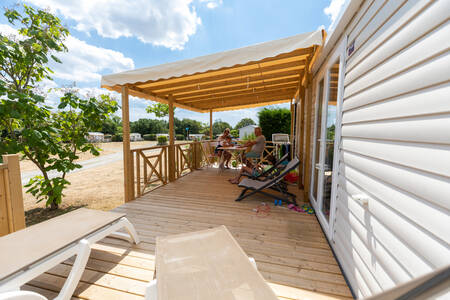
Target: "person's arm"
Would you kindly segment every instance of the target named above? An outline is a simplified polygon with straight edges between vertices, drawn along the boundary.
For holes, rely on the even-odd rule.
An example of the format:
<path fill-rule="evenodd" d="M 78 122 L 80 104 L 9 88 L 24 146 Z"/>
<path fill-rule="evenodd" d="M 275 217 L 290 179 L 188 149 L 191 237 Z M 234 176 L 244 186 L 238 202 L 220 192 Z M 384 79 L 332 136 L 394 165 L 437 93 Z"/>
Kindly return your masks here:
<path fill-rule="evenodd" d="M 243 145 L 247 147 L 252 146 L 256 144 L 256 141 L 249 141 Z"/>

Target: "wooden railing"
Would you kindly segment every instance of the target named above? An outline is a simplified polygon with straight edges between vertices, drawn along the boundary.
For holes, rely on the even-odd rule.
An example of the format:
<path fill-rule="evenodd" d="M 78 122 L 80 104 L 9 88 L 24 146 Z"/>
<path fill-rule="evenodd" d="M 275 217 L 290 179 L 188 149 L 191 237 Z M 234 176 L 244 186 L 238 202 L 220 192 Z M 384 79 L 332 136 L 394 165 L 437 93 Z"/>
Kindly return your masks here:
<path fill-rule="evenodd" d="M 152 190 L 168 183 L 170 178 L 169 174 L 170 170 L 169 153 L 169 144 L 162 146 L 157 146 L 134 149 L 130 150 L 132 159 L 131 172 L 133 186 L 131 187 L 132 193 L 131 200 L 146 194 Z M 199 142 L 191 142 L 181 143 L 173 145 L 174 149 L 174 180 L 175 180 L 207 165 L 211 165 L 216 157 L 214 157 L 214 150 L 210 145 L 210 141 L 203 141 Z M 261 160 L 263 162 L 268 163 L 267 159 L 269 155 L 275 155 L 276 147 L 272 142 L 267 141 Z"/>
<path fill-rule="evenodd" d="M 3 163 L 0 164 L 0 236 L 2 236 L 19 230 L 25 228 L 25 223 L 23 199 L 21 177 L 20 173 L 19 156 L 18 154 L 14 154 L 10 155 L 2 155 Z"/>
<path fill-rule="evenodd" d="M 169 181 L 170 166 L 169 161 L 169 145 L 141 148 L 130 150 L 133 163 L 132 166 L 133 169 L 131 173 L 133 178 L 132 198 L 139 197 L 160 186 L 167 184 Z M 175 180 L 197 169 L 209 164 L 208 155 L 208 149 L 209 141 L 203 141 L 201 142 L 188 142 L 173 145 L 174 149 L 174 176 Z"/>

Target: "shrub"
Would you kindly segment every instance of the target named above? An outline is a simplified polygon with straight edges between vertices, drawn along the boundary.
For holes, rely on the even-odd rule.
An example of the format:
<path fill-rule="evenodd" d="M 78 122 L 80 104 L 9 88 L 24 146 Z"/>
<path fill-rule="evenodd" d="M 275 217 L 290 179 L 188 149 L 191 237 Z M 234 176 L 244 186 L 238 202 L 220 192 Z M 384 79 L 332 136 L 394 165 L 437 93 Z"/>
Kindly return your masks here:
<path fill-rule="evenodd" d="M 175 140 L 185 140 L 185 138 L 183 134 L 176 134 L 175 138 L 177 139 Z"/>
<path fill-rule="evenodd" d="M 239 130 L 235 129 L 234 129 L 230 131 L 230 134 L 231 136 L 236 138 L 239 137 Z"/>
<path fill-rule="evenodd" d="M 258 113 L 259 124 L 262 129 L 263 134 L 267 140 L 271 140 L 273 133 L 281 133 L 290 134 L 290 130 L 291 114 L 290 110 L 285 108 L 279 108 L 269 109 L 265 108 Z"/>
<path fill-rule="evenodd" d="M 123 137 L 122 134 L 115 134 L 117 135 L 113 135 L 112 138 L 112 142 L 121 142 L 123 141 Z"/>
<path fill-rule="evenodd" d="M 166 145 L 167 143 L 167 137 L 165 136 L 158 136 L 157 139 L 158 143 L 156 144 L 161 145 Z"/>
<path fill-rule="evenodd" d="M 144 140 L 149 141 L 156 141 L 156 134 L 144 134 L 143 137 Z"/>

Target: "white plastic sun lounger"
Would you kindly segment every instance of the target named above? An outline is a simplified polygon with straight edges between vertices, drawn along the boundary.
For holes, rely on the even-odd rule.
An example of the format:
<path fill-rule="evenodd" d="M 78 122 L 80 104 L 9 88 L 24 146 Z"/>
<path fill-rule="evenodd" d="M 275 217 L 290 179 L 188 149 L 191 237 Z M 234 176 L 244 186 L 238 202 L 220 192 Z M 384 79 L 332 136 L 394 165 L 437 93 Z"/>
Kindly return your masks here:
<path fill-rule="evenodd" d="M 92 245 L 107 236 L 113 236 L 117 238 L 125 239 L 138 245 L 139 239 L 133 225 L 126 219 L 124 214 L 82 208 L 74 211 L 2 237 L 0 237 L 0 299 L 47 299 L 35 292 L 20 291 L 20 287 L 29 281 L 73 256 L 77 256 L 72 269 L 65 283 L 56 299 L 70 299 L 81 277 L 89 257 Z M 128 233 L 115 232 L 123 227 Z"/>

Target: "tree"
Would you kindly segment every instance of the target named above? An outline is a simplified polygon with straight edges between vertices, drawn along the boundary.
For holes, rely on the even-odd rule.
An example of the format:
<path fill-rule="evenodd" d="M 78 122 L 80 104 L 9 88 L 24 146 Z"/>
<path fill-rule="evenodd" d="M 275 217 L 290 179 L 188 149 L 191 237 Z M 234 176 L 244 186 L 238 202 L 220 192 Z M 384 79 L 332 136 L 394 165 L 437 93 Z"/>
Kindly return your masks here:
<path fill-rule="evenodd" d="M 146 109 L 146 112 L 149 113 L 154 113 L 157 118 L 161 118 L 165 117 L 169 115 L 169 106 L 168 104 L 158 103 L 160 102 L 149 105 Z M 174 106 L 173 110 L 175 111 L 176 108 Z"/>
<path fill-rule="evenodd" d="M 93 145 L 86 142 L 86 135 L 88 131 L 99 130 L 104 122 L 118 107 L 117 103 L 106 96 L 102 96 L 98 99 L 94 97 L 87 99 L 82 99 L 73 92 L 69 91 L 61 98 L 57 111 L 45 104 L 45 98 L 35 92 L 35 84 L 45 78 L 51 79 L 49 75 L 52 71 L 47 67 L 49 57 L 55 61 L 60 62 L 53 54 L 66 50 L 63 42 L 69 31 L 62 26 L 59 19 L 46 11 L 40 10 L 24 5 L 24 17 L 16 10 L 6 10 L 5 15 L 10 23 L 18 23 L 22 26 L 19 30 L 21 37 L 8 37 L 0 34 L 0 129 L 2 133 L 0 147 L 0 154 L 20 152 L 31 161 L 40 169 L 42 176 L 36 176 L 26 185 L 31 193 L 40 201 L 46 199 L 46 204 L 55 210 L 62 201 L 63 189 L 70 183 L 64 178 L 69 171 L 82 167 L 74 162 L 78 158 L 77 153 L 89 151 L 98 156 L 98 149 Z M 58 175 L 52 178 L 49 174 L 53 171 L 57 171 Z"/>
<path fill-rule="evenodd" d="M 168 131 L 168 122 L 164 120 L 148 119 L 140 119 L 138 120 L 130 123 L 130 128 L 131 132 L 136 132 L 142 134 L 140 135 L 149 134 L 167 133 Z"/>
<path fill-rule="evenodd" d="M 235 129 L 237 129 L 237 130 L 243 127 L 250 125 L 256 125 L 256 123 L 250 118 L 244 118 L 242 119 L 236 124 Z"/>
<path fill-rule="evenodd" d="M 122 128 L 121 119 L 119 116 L 112 116 L 112 117 L 105 120 L 102 125 L 101 132 L 105 134 L 107 134 L 114 135 L 122 132 Z"/>
<path fill-rule="evenodd" d="M 222 121 L 219 119 L 214 122 L 212 127 L 213 131 L 213 135 L 215 136 L 223 133 L 223 131 L 227 128 L 231 128 L 230 124 L 226 122 Z"/>
<path fill-rule="evenodd" d="M 267 140 L 271 140 L 273 133 L 285 133 L 289 134 L 290 132 L 291 113 L 289 109 L 283 108 L 271 108 L 273 109 L 264 108 L 263 110 L 259 111 L 258 116 L 259 120 L 259 124 L 262 129 L 263 134 Z"/>
<path fill-rule="evenodd" d="M 193 119 L 185 118 L 181 120 L 175 118 L 175 133 L 178 134 L 183 134 L 185 137 L 187 133 L 185 128 L 189 128 L 189 133 L 194 134 L 199 134 L 202 128 L 202 123 Z"/>

